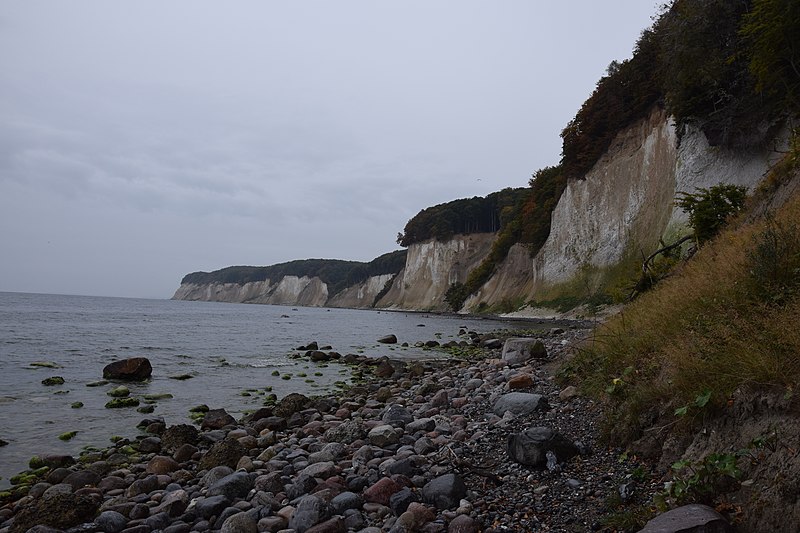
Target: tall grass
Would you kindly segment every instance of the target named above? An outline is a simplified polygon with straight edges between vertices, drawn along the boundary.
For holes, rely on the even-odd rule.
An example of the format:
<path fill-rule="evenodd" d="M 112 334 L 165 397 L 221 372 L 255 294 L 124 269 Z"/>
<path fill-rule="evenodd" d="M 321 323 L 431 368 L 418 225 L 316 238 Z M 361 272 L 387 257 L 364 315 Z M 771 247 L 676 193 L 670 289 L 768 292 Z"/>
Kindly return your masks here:
<path fill-rule="evenodd" d="M 800 238 L 800 195 L 796 195 L 772 217 L 728 230 L 702 248 L 680 271 L 627 307 L 622 313 L 599 328 L 594 337 L 561 371 L 561 376 L 568 381 L 579 381 L 588 393 L 609 400 L 608 435 L 624 441 L 632 439 L 657 418 L 671 418 L 676 409 L 688 407 L 683 413 L 725 405 L 736 389 L 745 386 L 781 386 L 791 395 L 800 380 Z M 708 405 L 697 400 L 710 392 Z"/>

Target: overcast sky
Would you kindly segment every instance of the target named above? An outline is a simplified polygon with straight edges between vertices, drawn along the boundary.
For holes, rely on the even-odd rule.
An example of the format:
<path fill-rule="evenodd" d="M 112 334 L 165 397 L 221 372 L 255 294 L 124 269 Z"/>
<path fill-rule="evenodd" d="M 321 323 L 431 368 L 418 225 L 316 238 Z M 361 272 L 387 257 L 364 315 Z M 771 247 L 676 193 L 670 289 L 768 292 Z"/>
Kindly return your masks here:
<path fill-rule="evenodd" d="M 641 31 L 650 25 L 657 6 L 654 0 L 384 1 L 69 1 L 0 1 L 0 291 L 170 298 L 185 273 L 234 265 L 262 265 L 314 257 L 365 261 L 397 248 L 395 236 L 419 209 L 455 199 L 526 185 L 531 173 L 560 159 L 560 131 L 575 114 L 611 61 L 628 58 Z"/>

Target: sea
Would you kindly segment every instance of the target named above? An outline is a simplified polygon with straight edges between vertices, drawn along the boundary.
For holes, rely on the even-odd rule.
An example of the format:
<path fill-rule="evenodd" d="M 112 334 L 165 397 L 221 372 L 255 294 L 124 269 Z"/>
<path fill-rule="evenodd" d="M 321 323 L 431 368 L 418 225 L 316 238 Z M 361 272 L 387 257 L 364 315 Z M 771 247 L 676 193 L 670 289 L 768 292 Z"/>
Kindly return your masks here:
<path fill-rule="evenodd" d="M 443 357 L 444 353 L 412 347 L 418 341 L 458 339 L 461 328 L 483 333 L 503 329 L 536 329 L 535 323 L 440 314 L 323 308 L 0 292 L 0 439 L 8 444 L 0 446 L 0 488 L 9 487 L 9 477 L 26 469 L 31 456 L 48 453 L 80 454 L 81 450 L 110 446 L 112 436 L 134 438 L 140 433 L 135 426 L 144 418 L 163 417 L 168 425 L 191 422 L 189 409 L 200 404 L 225 409 L 236 418 L 261 406 L 269 393 L 280 397 L 292 392 L 318 396 L 349 382 L 349 368 L 337 363 L 319 364 L 292 357 L 299 347 L 314 341 L 337 352 L 411 359 Z M 103 368 L 110 362 L 131 357 L 147 357 L 153 366 L 152 378 L 142 383 L 126 383 L 134 397 L 169 394 L 173 397 L 156 400 L 153 414 L 138 413 L 135 408 L 107 409 L 108 391 L 121 383 L 86 386 L 103 378 Z M 377 338 L 394 333 L 408 348 L 377 343 Z M 63 385 L 45 386 L 42 380 L 56 376 L 64 378 Z M 77 431 L 70 440 L 58 439 L 63 433 Z M 192 376 L 181 381 L 175 376 Z"/>

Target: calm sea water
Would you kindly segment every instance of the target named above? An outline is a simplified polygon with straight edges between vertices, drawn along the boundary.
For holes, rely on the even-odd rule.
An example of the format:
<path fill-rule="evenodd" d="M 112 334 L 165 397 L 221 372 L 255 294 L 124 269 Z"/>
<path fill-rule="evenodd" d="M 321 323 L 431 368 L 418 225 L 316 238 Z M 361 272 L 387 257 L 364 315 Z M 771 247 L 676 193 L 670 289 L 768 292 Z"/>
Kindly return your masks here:
<path fill-rule="evenodd" d="M 224 408 L 236 417 L 261 405 L 268 386 L 280 397 L 291 392 L 318 394 L 331 390 L 337 381 L 347 380 L 347 369 L 337 363 L 326 366 L 289 358 L 294 348 L 314 340 L 343 354 L 355 352 L 371 356 L 389 355 L 398 358 L 431 357 L 431 352 L 380 345 L 375 339 L 393 332 L 401 342 L 455 339 L 461 326 L 483 332 L 501 328 L 521 328 L 519 323 L 450 316 L 356 310 L 34 294 L 0 293 L 0 438 L 10 443 L 0 449 L 0 486 L 6 487 L 10 476 L 26 468 L 30 456 L 43 453 L 78 453 L 86 445 L 105 447 L 111 435 L 136 436 L 135 424 L 147 416 L 163 416 L 168 424 L 189 423 L 189 407 L 204 403 L 213 408 Z M 105 409 L 113 383 L 95 388 L 85 384 L 102 379 L 102 368 L 111 361 L 134 356 L 148 357 L 153 367 L 152 379 L 142 384 L 127 384 L 135 397 L 169 392 L 174 398 L 157 401 L 154 415 L 142 415 L 134 409 Z M 66 382 L 60 386 L 43 386 L 42 379 L 60 375 Z M 59 434 L 77 429 L 78 433 L 71 441 L 58 440 Z M 33 367 L 33 362 L 53 362 L 58 368 Z M 169 377 L 187 373 L 194 378 L 179 382 Z M 288 381 L 271 375 L 275 371 L 293 376 Z M 85 407 L 74 409 L 71 404 L 82 401 Z"/>

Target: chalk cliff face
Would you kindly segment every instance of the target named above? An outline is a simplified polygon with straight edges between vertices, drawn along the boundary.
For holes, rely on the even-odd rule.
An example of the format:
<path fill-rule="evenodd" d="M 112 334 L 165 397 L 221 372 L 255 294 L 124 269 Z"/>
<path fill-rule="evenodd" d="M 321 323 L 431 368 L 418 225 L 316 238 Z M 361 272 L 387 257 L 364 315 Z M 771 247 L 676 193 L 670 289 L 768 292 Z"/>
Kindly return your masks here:
<path fill-rule="evenodd" d="M 480 303 L 491 305 L 547 299 L 549 291 L 577 280 L 587 272 L 601 272 L 628 260 L 639 259 L 657 249 L 660 241 L 673 242 L 686 228 L 687 215 L 673 204 L 678 192 L 691 192 L 723 182 L 754 188 L 779 153 L 770 148 L 747 151 L 711 147 L 700 130 L 686 130 L 679 142 L 674 123 L 658 108 L 647 118 L 621 132 L 604 155 L 583 179 L 569 183 L 553 212 L 550 237 L 534 258 L 524 245 L 515 245 L 487 283 L 466 301 L 463 310 L 475 310 Z M 371 307 L 414 310 L 446 310 L 445 293 L 452 283 L 465 281 L 470 271 L 478 266 L 490 252 L 495 234 L 456 235 L 445 243 L 431 240 L 411 245 L 408 249 L 405 266 L 399 273 L 374 276 L 331 296 L 326 284 L 316 277 L 285 276 L 274 284 L 269 280 L 240 285 L 227 283 L 182 284 L 173 299 L 363 308 Z M 592 279 L 580 279 L 579 283 L 592 283 Z"/>
<path fill-rule="evenodd" d="M 443 310 L 448 308 L 444 300 L 445 293 L 452 283 L 465 281 L 469 271 L 478 266 L 490 251 L 496 234 L 486 233 L 458 235 L 445 242 L 431 240 L 409 246 L 405 267 L 397 276 L 390 290 L 378 303 L 378 307 L 387 308 L 423 310 Z"/>
<path fill-rule="evenodd" d="M 311 278 L 307 277 L 285 276 L 277 284 L 272 284 L 269 280 L 245 283 L 241 285 L 232 283 L 190 284 L 182 284 L 173 296 L 174 300 L 185 300 L 286 305 L 323 306 L 328 298 L 327 285 L 316 277 Z"/>
<path fill-rule="evenodd" d="M 755 188 L 777 154 L 770 149 L 747 152 L 711 147 L 699 129 L 686 131 L 679 142 L 673 122 L 659 109 L 649 117 L 620 133 L 605 155 L 582 180 L 570 182 L 552 214 L 551 233 L 545 244 L 534 258 L 525 246 L 515 245 L 495 274 L 479 291 L 465 302 L 464 309 L 473 309 L 480 301 L 492 305 L 508 300 L 533 300 L 549 288 L 575 279 L 582 270 L 612 267 L 627 258 L 648 255 L 658 248 L 659 238 L 670 242 L 688 218 L 673 202 L 678 192 L 694 192 L 697 187 L 709 187 L 722 182 Z"/>
<path fill-rule="evenodd" d="M 377 297 L 383 290 L 385 286 L 395 278 L 395 274 L 385 274 L 383 275 L 370 277 L 362 283 L 349 287 L 335 295 L 325 304 L 332 307 L 357 308 L 368 308 L 372 307 Z"/>

